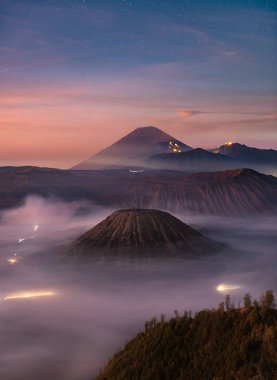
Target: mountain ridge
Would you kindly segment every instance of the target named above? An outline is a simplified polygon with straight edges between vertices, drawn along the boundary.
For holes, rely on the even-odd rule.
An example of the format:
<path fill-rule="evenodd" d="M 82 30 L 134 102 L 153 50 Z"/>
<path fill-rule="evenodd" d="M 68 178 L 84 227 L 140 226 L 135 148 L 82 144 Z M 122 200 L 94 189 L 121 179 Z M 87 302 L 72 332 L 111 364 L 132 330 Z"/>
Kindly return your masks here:
<path fill-rule="evenodd" d="M 220 153 L 216 154 L 202 148 L 195 148 L 185 152 L 171 153 L 161 153 L 151 156 L 148 160 L 151 166 L 156 167 L 162 169 L 183 170 L 192 171 L 200 170 L 200 171 L 204 168 L 209 171 L 212 170 L 221 169 L 223 164 L 225 170 L 236 166 L 232 158 L 227 156 Z"/>
<path fill-rule="evenodd" d="M 261 149 L 247 146 L 243 144 L 228 142 L 215 149 L 193 148 L 158 128 L 153 126 L 146 126 L 137 128 L 105 148 L 81 162 L 73 166 L 72 170 L 82 170 L 120 168 L 128 167 L 153 168 L 180 170 L 200 171 L 221 170 L 233 169 L 239 166 L 249 166 L 255 169 L 267 171 L 267 167 L 271 170 L 277 167 L 277 151 L 272 149 Z M 191 152 L 188 156 L 184 152 Z"/>
<path fill-rule="evenodd" d="M 210 151 L 217 154 L 222 154 L 228 157 L 235 159 L 236 161 L 247 162 L 259 163 L 261 164 L 265 163 L 277 165 L 277 151 L 273 149 L 263 149 L 254 147 L 250 147 L 244 144 L 241 144 L 237 142 L 234 143 L 230 142 L 224 144 L 217 148 L 211 149 Z"/>
<path fill-rule="evenodd" d="M 147 170 L 143 172 L 134 173 L 124 170 L 67 171 L 58 169 L 22 168 L 0 168 L 0 209 L 19 206 L 24 201 L 25 197 L 31 194 L 48 198 L 52 197 L 67 201 L 88 201 L 100 206 L 116 208 L 152 208 L 161 209 L 176 213 L 180 211 L 218 215 L 241 216 L 260 214 L 274 213 L 277 207 L 277 177 L 263 174 L 248 168 L 214 172 L 207 172 L 188 174 L 176 171 Z"/>

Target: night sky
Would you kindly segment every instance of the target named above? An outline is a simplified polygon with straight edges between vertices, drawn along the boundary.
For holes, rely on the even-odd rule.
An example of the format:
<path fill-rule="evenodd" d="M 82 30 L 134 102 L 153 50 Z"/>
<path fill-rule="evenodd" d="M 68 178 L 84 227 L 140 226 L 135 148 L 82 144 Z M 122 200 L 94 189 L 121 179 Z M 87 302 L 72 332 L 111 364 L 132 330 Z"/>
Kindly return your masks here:
<path fill-rule="evenodd" d="M 137 127 L 155 125 L 191 146 L 209 148 L 218 146 L 227 141 L 241 142 L 251 146 L 277 148 L 276 135 L 276 17 L 277 3 L 273 1 L 203 1 L 173 0 L 169 1 L 121 0 L 84 0 L 34 1 L 0 0 L 0 165 L 23 165 L 28 164 L 44 166 L 69 167 L 110 144 Z"/>

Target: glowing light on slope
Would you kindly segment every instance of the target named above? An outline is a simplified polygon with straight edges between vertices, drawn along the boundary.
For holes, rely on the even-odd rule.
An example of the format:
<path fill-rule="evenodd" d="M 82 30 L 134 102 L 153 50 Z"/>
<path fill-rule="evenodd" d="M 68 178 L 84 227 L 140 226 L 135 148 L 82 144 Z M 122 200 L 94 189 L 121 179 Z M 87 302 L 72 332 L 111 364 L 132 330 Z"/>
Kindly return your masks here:
<path fill-rule="evenodd" d="M 241 288 L 241 286 L 230 284 L 221 284 L 217 286 L 216 290 L 220 292 L 224 292 L 229 291 L 236 290 Z"/>
<path fill-rule="evenodd" d="M 5 302 L 6 300 L 25 299 L 41 297 L 47 297 L 56 295 L 57 294 L 53 291 L 28 291 L 24 292 L 20 292 L 11 294 L 5 297 L 4 298 Z"/>
<path fill-rule="evenodd" d="M 233 143 L 229 141 L 230 142 L 225 142 L 225 144 L 223 145 L 227 146 L 231 146 Z"/>
<path fill-rule="evenodd" d="M 170 141 L 169 144 L 169 150 L 172 152 L 182 152 L 181 148 L 180 147 L 177 143 L 174 143 Z"/>
<path fill-rule="evenodd" d="M 20 238 L 19 240 L 18 238 L 18 243 L 20 243 L 24 241 L 26 239 L 24 238 Z"/>

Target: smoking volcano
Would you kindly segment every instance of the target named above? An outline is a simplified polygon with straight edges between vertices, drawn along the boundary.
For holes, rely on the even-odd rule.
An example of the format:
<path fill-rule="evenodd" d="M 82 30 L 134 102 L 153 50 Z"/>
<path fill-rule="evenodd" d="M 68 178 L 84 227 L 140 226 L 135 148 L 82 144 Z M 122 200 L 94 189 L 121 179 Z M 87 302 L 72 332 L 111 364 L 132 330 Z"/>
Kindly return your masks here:
<path fill-rule="evenodd" d="M 155 254 L 164 256 L 177 255 L 191 256 L 192 255 L 205 255 L 219 250 L 222 245 L 204 236 L 187 225 L 180 220 L 168 213 L 163 211 L 150 209 L 129 209 L 116 211 L 80 237 L 74 242 L 73 253 L 81 252 L 88 257 L 92 257 L 98 253 L 112 254 L 118 256 L 145 256 Z"/>

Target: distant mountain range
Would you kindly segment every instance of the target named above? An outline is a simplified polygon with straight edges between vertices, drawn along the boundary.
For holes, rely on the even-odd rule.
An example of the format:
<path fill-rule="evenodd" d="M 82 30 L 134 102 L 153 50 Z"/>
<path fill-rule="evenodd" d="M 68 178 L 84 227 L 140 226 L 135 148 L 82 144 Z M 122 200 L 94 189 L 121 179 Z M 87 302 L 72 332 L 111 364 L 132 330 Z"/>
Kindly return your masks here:
<path fill-rule="evenodd" d="M 222 154 L 215 154 L 201 148 L 195 148 L 197 149 L 192 149 L 186 152 L 182 152 L 173 154 L 171 153 L 161 153 L 153 156 L 148 159 L 147 163 L 152 167 L 163 169 L 168 169 L 190 171 L 196 171 L 200 170 L 207 171 L 217 170 L 230 168 L 236 168 L 237 164 L 230 158 Z"/>
<path fill-rule="evenodd" d="M 228 142 L 218 148 L 212 149 L 211 152 L 218 154 L 224 155 L 237 161 L 246 163 L 275 164 L 277 163 L 277 151 L 272 149 L 261 149 L 250 147 L 242 144 Z"/>
<path fill-rule="evenodd" d="M 270 149 L 259 149 L 250 147 L 236 143 L 228 142 L 218 148 L 206 150 L 200 148 L 194 149 L 181 141 L 155 127 L 150 126 L 136 129 L 113 144 L 95 155 L 76 165 L 71 169 L 86 170 L 98 169 L 121 168 L 125 167 L 134 168 L 151 168 L 168 169 L 188 171 L 204 171 L 233 169 L 241 167 L 248 167 L 260 170 L 277 169 L 277 151 Z"/>
<path fill-rule="evenodd" d="M 117 208 L 153 208 L 177 212 L 180 211 L 224 215 L 247 215 L 255 213 L 271 213 L 276 210 L 277 198 L 277 178 L 249 169 L 239 168 L 243 166 L 253 166 L 262 169 L 277 164 L 277 151 L 258 149 L 235 143 L 228 142 L 218 148 L 208 151 L 201 148 L 194 149 L 155 127 L 145 127 L 136 129 L 112 145 L 69 170 L 31 167 L 0 167 L 0 210 L 21 204 L 27 195 L 34 194 L 46 197 L 54 196 L 66 201 L 87 200 L 104 207 Z"/>
<path fill-rule="evenodd" d="M 95 204 L 113 209 L 128 208 L 152 208 L 166 210 L 174 212 L 188 212 L 219 215 L 234 215 L 243 216 L 253 214 L 275 213 L 277 206 L 277 178 L 273 176 L 262 174 L 250 169 L 243 169 L 187 174 L 175 171 L 147 170 L 140 172 L 131 172 L 127 169 L 117 170 L 103 170 L 87 171 L 48 169 L 33 167 L 21 167 L 17 168 L 8 167 L 0 169 L 0 208 L 2 209 L 20 205 L 28 194 L 39 195 L 45 197 L 57 197 L 66 201 L 84 200 L 91 201 Z"/>
<path fill-rule="evenodd" d="M 97 258 L 99 254 L 102 257 L 136 257 L 159 256 L 170 257 L 174 256 L 193 257 L 199 255 L 205 255 L 219 251 L 223 246 L 223 244 L 218 243 L 204 236 L 187 225 L 180 220 L 168 213 L 163 211 L 150 209 L 129 209 L 116 211 L 78 238 L 74 243 L 70 252 L 71 256 L 92 259 Z"/>

